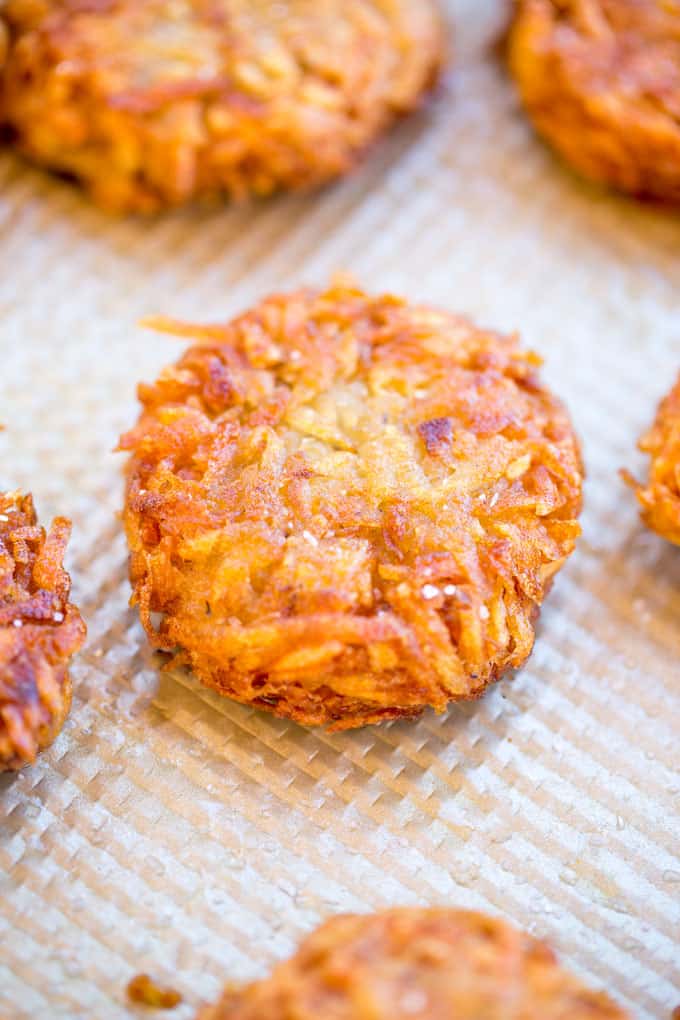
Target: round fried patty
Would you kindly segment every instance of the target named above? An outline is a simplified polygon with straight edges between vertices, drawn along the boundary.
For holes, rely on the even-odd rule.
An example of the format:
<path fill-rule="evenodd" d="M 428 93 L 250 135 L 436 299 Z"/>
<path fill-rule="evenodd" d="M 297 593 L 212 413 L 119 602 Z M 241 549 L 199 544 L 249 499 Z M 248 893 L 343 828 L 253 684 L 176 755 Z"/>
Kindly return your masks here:
<path fill-rule="evenodd" d="M 385 296 L 374 298 L 340 282 L 324 293 L 305 291 L 271 298 L 226 326 L 175 329 L 203 339 L 152 385 L 139 388 L 143 410 L 138 426 L 121 441 L 131 453 L 125 511 L 134 595 L 147 630 L 158 647 L 183 650 L 183 658 L 203 681 L 223 694 L 308 724 L 327 723 L 338 729 L 420 712 L 428 704 L 441 712 L 449 700 L 475 697 L 506 670 L 521 665 L 532 650 L 536 614 L 551 579 L 575 546 L 582 479 L 578 446 L 565 410 L 538 380 L 539 358 L 522 351 L 516 338 L 479 330 L 459 317 Z M 157 629 L 150 614 L 162 613 Z"/>
<path fill-rule="evenodd" d="M 395 116 L 413 109 L 434 80 L 442 60 L 443 29 L 434 0 L 118 0 L 8 0 L 3 11 L 11 36 L 4 88 L 4 119 L 13 127 L 19 147 L 32 159 L 80 179 L 100 204 L 113 210 L 146 212 L 182 203 L 197 196 L 267 194 L 276 189 L 317 185 L 349 170 L 363 149 Z"/>
<path fill-rule="evenodd" d="M 198 1020 L 350 1020 L 558 1020 L 625 1020 L 626 1014 L 604 994 L 592 991 L 559 966 L 550 947 L 498 920 L 480 914 L 449 909 L 411 909 L 401 908 L 370 916 L 340 916 L 328 922 L 305 940 L 294 957 L 276 967 L 270 977 L 240 989 L 227 988 L 218 1004 L 200 1011 Z"/>
<path fill-rule="evenodd" d="M 70 533 L 70 521 L 57 517 L 48 534 L 38 526 L 31 495 L 0 494 L 0 771 L 17 769 L 33 761 L 39 751 L 50 745 L 61 729 L 71 704 L 71 684 L 67 669 L 68 661 L 84 642 L 85 627 L 78 611 L 69 601 L 70 577 L 62 567 L 64 550 Z"/>
<path fill-rule="evenodd" d="M 521 98 L 538 131 L 583 175 L 636 195 L 672 202 L 680 202 L 680 3 L 676 0 L 516 0 L 514 22 L 510 35 L 509 55 L 511 71 L 518 82 Z"/>
<path fill-rule="evenodd" d="M 640 447 L 651 459 L 648 483 L 644 486 L 636 486 L 638 497 L 642 507 L 642 517 L 649 527 L 673 543 L 680 544 L 680 376 L 671 391 L 660 404 L 654 424 L 641 440 Z"/>

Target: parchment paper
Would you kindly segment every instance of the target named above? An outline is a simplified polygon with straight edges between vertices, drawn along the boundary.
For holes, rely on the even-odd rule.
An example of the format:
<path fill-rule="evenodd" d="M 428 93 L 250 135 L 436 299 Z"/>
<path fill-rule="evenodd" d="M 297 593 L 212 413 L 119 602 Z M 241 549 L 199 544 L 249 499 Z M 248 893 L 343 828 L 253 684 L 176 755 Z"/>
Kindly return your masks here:
<path fill-rule="evenodd" d="M 680 905 L 678 732 L 680 727 L 680 550 L 645 532 L 616 470 L 623 464 L 643 469 L 634 444 L 680 364 L 680 217 L 612 196 L 577 181 L 532 135 L 490 47 L 503 14 L 495 2 L 451 2 L 458 61 L 433 105 L 376 147 L 358 174 L 321 194 L 248 207 L 184 212 L 151 222 L 109 220 L 72 189 L 6 154 L 0 158 L 0 416 L 7 428 L 0 438 L 2 483 L 33 489 L 42 518 L 62 512 L 75 520 L 68 565 L 89 630 L 87 646 L 74 664 L 75 700 L 69 723 L 49 754 L 18 776 L 0 778 L 0 1017 L 128 1018 L 124 984 L 142 969 L 184 993 L 183 1019 L 227 979 L 250 979 L 293 950 L 300 937 L 330 913 L 400 904 L 449 903 L 495 911 L 549 939 L 567 963 L 593 983 L 609 989 L 642 1020 L 667 1018 L 680 999 Z M 546 359 L 546 377 L 569 404 L 584 444 L 588 470 L 583 539 L 546 603 L 533 659 L 514 681 L 497 686 L 481 703 L 420 720 L 329 737 L 213 697 L 188 675 L 160 673 L 127 600 L 126 551 L 119 523 L 121 459 L 111 449 L 136 416 L 134 386 L 180 354 L 182 344 L 137 329 L 137 318 L 154 312 L 204 321 L 225 319 L 272 289 L 325 281 L 335 269 L 350 270 L 370 290 L 389 289 L 460 311 L 501 330 L 517 329 Z"/>

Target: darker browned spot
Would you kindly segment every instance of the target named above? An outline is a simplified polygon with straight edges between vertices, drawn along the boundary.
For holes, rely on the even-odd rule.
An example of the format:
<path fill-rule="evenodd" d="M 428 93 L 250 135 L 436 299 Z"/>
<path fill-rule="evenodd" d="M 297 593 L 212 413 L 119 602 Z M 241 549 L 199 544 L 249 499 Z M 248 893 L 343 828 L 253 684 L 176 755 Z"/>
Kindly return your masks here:
<path fill-rule="evenodd" d="M 424 442 L 428 453 L 434 455 L 441 449 L 442 445 L 447 443 L 451 440 L 452 434 L 452 419 L 448 417 L 440 417 L 423 422 L 418 426 L 417 430 Z"/>

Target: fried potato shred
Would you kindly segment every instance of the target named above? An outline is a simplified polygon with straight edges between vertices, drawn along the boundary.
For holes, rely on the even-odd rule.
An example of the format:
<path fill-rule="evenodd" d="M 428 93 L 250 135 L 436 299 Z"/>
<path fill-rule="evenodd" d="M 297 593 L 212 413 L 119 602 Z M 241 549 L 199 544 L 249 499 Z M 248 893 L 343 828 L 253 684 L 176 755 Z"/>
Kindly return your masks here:
<path fill-rule="evenodd" d="M 125 512 L 134 596 L 147 631 L 157 647 L 177 652 L 205 683 L 233 698 L 309 724 L 325 723 L 337 729 L 418 713 L 427 705 L 441 711 L 450 700 L 475 697 L 506 670 L 521 665 L 532 650 L 536 614 L 553 576 L 575 546 L 583 469 L 567 412 L 538 381 L 539 358 L 521 350 L 517 339 L 479 330 L 457 316 L 407 304 L 392 296 L 372 298 L 342 281 L 323 293 L 308 291 L 273 297 L 224 327 L 196 331 L 201 340 L 152 384 L 138 388 L 143 410 L 138 424 L 120 443 L 130 454 Z"/>
<path fill-rule="evenodd" d="M 38 752 L 51 744 L 61 729 L 71 704 L 71 684 L 67 668 L 70 659 L 84 642 L 85 626 L 76 607 L 69 601 L 70 579 L 63 567 L 63 556 L 70 532 L 70 521 L 58 517 L 47 534 L 38 524 L 31 496 L 17 493 L 0 494 L 0 770 L 15 770 L 34 761 Z"/>

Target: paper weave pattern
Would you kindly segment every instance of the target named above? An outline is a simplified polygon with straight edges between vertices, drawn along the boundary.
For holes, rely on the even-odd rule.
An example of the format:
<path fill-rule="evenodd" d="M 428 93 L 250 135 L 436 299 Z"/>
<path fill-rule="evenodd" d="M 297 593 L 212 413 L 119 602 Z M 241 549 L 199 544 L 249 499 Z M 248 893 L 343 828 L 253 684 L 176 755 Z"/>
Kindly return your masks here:
<path fill-rule="evenodd" d="M 680 719 L 680 552 L 645 531 L 617 471 L 622 464 L 643 470 L 634 444 L 680 365 L 680 217 L 605 194 L 578 181 L 534 139 L 489 45 L 501 16 L 496 2 L 452 0 L 458 62 L 433 103 L 375 148 L 356 175 L 316 196 L 279 199 L 257 206 L 181 212 L 152 222 L 109 220 L 72 189 L 6 154 L 0 158 L 0 308 L 2 485 L 33 489 L 41 518 L 64 512 L 75 522 L 68 564 L 90 637 L 73 668 L 75 699 L 70 720 L 53 748 L 33 768 L 0 780 L 0 1017 L 128 1018 L 124 984 L 143 969 L 185 994 L 182 1019 L 226 980 L 259 976 L 329 913 L 399 904 L 446 903 L 494 911 L 550 940 L 566 963 L 594 984 L 608 989 L 641 1020 L 665 1020 L 680 1000 L 680 781 L 677 742 Z M 583 539 L 546 603 L 533 658 L 515 680 L 498 685 L 479 703 L 422 719 L 337 735 L 310 731 L 218 698 L 187 675 L 159 673 L 134 612 L 127 608 L 126 550 L 119 523 L 121 458 L 112 452 L 119 434 L 136 419 L 135 385 L 178 356 L 182 345 L 136 328 L 137 319 L 153 312 L 203 321 L 225 319 L 272 290 L 325 281 L 337 269 L 350 270 L 367 290 L 390 290 L 447 307 L 503 331 L 515 328 L 546 360 L 545 376 L 569 405 L 584 445 L 588 474 Z"/>

